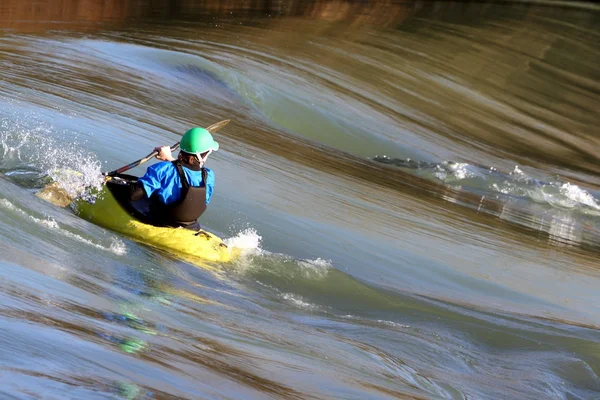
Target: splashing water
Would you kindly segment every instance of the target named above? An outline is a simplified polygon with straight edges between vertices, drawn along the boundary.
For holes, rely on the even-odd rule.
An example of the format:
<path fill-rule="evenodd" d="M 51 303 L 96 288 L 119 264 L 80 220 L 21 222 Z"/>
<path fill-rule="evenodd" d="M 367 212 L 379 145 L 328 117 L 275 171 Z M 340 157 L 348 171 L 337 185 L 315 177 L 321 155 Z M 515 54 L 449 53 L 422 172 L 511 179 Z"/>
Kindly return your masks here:
<path fill-rule="evenodd" d="M 82 145 L 77 141 L 77 135 L 67 130 L 61 130 L 43 121 L 40 116 L 32 112 L 23 113 L 13 110 L 6 115 L 0 117 L 0 147 L 2 151 L 0 159 L 0 170 L 10 171 L 13 176 L 22 173 L 35 182 L 32 186 L 37 186 L 40 182 L 45 183 L 49 180 L 55 182 L 73 198 L 82 197 L 87 200 L 93 200 L 93 194 L 101 189 L 103 182 L 103 177 L 101 173 L 101 164 L 94 154 L 84 150 Z"/>
<path fill-rule="evenodd" d="M 259 254 L 262 252 L 260 247 L 262 238 L 254 228 L 249 228 L 240 232 L 236 235 L 230 238 L 225 239 L 224 241 L 227 246 L 242 249 L 242 255 Z"/>

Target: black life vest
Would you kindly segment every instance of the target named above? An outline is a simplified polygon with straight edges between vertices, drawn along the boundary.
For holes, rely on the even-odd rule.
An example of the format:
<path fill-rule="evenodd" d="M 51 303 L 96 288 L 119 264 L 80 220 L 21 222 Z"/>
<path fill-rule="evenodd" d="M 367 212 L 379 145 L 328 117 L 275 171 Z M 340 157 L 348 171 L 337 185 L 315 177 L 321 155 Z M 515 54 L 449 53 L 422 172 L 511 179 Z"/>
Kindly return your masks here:
<path fill-rule="evenodd" d="M 164 226 L 177 227 L 186 227 L 197 223 L 197 219 L 207 210 L 206 197 L 206 190 L 207 172 L 205 168 L 201 168 L 202 176 L 202 181 L 201 186 L 191 186 L 186 178 L 181 162 L 177 160 L 172 162 L 177 170 L 182 185 L 180 197 L 177 201 L 167 204 L 162 203 L 156 194 L 152 194 L 150 209 L 152 217 L 160 224 Z"/>

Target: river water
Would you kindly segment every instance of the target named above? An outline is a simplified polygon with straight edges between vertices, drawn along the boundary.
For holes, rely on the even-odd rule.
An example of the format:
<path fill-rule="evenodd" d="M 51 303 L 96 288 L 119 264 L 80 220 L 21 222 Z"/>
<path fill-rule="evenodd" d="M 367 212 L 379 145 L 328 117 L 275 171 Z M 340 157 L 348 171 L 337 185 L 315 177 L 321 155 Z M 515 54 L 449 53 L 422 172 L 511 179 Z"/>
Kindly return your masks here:
<path fill-rule="evenodd" d="M 439 2 L 176 2 L 37 1 L 9 1 L 0 6 L 0 395 L 7 399 L 174 399 L 334 398 L 339 399 L 600 399 L 600 68 L 600 10 L 593 3 Z M 216 175 L 215 194 L 201 224 L 245 251 L 236 261 L 207 268 L 144 245 L 78 218 L 71 208 L 58 208 L 34 196 L 50 176 L 66 187 L 97 183 L 99 171 L 115 169 L 149 153 L 155 145 L 175 143 L 187 128 L 230 118 L 232 123 L 214 135 L 221 147 L 207 162 Z M 55 172 L 66 169 L 81 171 L 75 182 Z M 132 171 L 143 175 L 146 164 Z"/>

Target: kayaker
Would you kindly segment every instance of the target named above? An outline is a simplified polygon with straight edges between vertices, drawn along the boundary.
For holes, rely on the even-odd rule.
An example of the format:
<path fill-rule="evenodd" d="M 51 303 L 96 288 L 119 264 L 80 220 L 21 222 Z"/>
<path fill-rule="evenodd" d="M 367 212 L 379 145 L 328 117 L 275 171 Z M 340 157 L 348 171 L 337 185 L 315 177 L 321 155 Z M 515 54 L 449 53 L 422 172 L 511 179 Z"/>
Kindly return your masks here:
<path fill-rule="evenodd" d="M 200 225 L 197 220 L 207 208 L 213 193 L 215 180 L 214 172 L 203 166 L 211 152 L 218 150 L 219 146 L 207 129 L 196 127 L 187 131 L 183 136 L 180 142 L 180 151 L 177 159 L 173 158 L 170 146 L 159 146 L 154 149 L 160 153 L 155 157 L 163 162 L 156 163 L 147 168 L 145 175 L 140 178 L 132 189 L 130 199 L 136 201 L 146 197 L 150 199 L 150 211 L 149 215 L 156 226 L 182 227 L 194 230 L 201 230 Z"/>

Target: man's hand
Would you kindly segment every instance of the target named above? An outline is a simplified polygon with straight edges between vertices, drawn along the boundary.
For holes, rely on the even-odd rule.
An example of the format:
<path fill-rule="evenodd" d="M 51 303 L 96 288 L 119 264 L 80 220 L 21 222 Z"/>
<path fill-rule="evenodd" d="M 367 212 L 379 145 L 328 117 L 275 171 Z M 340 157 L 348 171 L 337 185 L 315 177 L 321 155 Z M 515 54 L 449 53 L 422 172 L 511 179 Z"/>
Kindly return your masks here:
<path fill-rule="evenodd" d="M 159 146 L 154 149 L 155 152 L 156 150 L 159 154 L 156 157 L 157 159 L 165 161 L 173 161 L 175 160 L 172 155 L 171 150 L 169 146 Z"/>

